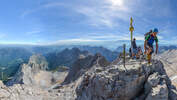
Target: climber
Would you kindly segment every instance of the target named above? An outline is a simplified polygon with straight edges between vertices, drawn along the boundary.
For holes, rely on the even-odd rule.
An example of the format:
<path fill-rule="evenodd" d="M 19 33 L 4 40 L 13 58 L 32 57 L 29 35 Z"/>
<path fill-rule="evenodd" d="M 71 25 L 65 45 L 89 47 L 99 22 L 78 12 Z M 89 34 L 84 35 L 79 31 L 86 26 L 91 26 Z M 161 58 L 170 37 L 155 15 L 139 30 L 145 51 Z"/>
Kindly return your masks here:
<path fill-rule="evenodd" d="M 144 34 L 145 38 L 145 40 L 147 36 L 153 32 L 152 29 L 150 31 Z"/>
<path fill-rule="evenodd" d="M 138 53 L 137 48 L 136 41 L 135 37 L 132 42 L 133 51 L 132 54 L 132 58 L 136 58 Z"/>
<path fill-rule="evenodd" d="M 137 52 L 137 57 L 135 58 L 140 59 L 140 56 L 144 54 L 143 53 L 140 45 L 137 49 L 138 53 Z"/>
<path fill-rule="evenodd" d="M 132 56 L 132 51 L 130 46 L 129 51 L 129 55 L 131 59 Z"/>
<path fill-rule="evenodd" d="M 144 54 L 148 55 L 147 56 L 148 64 L 152 63 L 151 62 L 151 57 L 153 52 L 154 52 L 153 46 L 154 40 L 156 43 L 156 53 L 155 51 L 156 55 L 158 52 L 158 40 L 157 36 L 158 30 L 157 28 L 153 28 L 155 29 L 145 37 L 144 48 L 145 52 L 144 50 Z"/>

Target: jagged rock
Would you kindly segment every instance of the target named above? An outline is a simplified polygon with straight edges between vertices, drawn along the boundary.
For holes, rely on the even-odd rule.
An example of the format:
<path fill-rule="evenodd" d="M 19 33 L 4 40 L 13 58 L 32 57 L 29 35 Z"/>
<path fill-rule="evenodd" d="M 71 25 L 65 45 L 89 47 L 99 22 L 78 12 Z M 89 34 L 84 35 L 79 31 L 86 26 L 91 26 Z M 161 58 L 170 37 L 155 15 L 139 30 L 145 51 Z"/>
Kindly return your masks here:
<path fill-rule="evenodd" d="M 29 61 L 28 64 L 22 64 L 19 69 L 15 76 L 14 75 L 13 79 L 8 82 L 7 81 L 7 85 L 20 84 L 25 84 L 30 85 L 35 83 L 34 76 L 42 70 L 46 70 L 48 66 L 48 64 L 46 60 L 43 56 L 39 55 L 35 55 L 31 56 Z"/>
<path fill-rule="evenodd" d="M 104 57 L 99 54 L 97 54 L 94 56 L 90 55 L 83 59 L 84 58 L 79 59 L 75 62 L 70 70 L 68 75 L 65 80 L 64 83 L 69 83 L 76 80 L 81 76 L 89 69 L 95 65 L 99 66 L 104 67 L 108 66 L 110 64 Z"/>
<path fill-rule="evenodd" d="M 8 82 L 7 81 L 7 85 L 12 86 L 10 85 L 16 84 L 20 84 L 33 85 L 38 86 L 42 88 L 47 88 L 53 85 L 54 84 L 58 83 L 62 83 L 64 80 L 64 79 L 68 73 L 67 71 L 65 72 L 50 72 L 45 70 L 48 69 L 48 64 L 46 60 L 43 56 L 39 55 L 34 55 L 32 56 L 31 56 L 29 61 L 28 64 L 22 64 L 20 68 L 16 74 L 13 78 L 13 79 Z"/>
<path fill-rule="evenodd" d="M 149 76 L 147 81 L 145 85 L 145 95 L 147 95 L 147 96 L 146 100 L 168 100 L 168 93 L 169 95 L 167 84 L 165 79 L 162 75 L 161 77 L 158 72 L 155 72 L 155 73 Z"/>
<path fill-rule="evenodd" d="M 169 93 L 170 91 L 169 96 L 169 100 L 177 100 L 177 90 L 175 89 L 170 89 Z"/>
<path fill-rule="evenodd" d="M 161 60 L 164 65 L 164 69 L 165 69 L 167 74 L 170 78 L 172 82 L 173 85 L 177 87 L 177 66 L 176 68 L 177 62 L 177 50 L 168 50 L 163 53 L 156 56 L 154 57 L 157 59 Z"/>
<path fill-rule="evenodd" d="M 2 83 L 4 82 L 0 81 L 0 98 L 2 98 L 10 96 L 10 93 L 6 90 L 3 89 L 6 88 L 6 86 Z"/>
<path fill-rule="evenodd" d="M 79 55 L 79 59 L 85 59 L 87 57 L 85 55 L 81 54 Z"/>
<path fill-rule="evenodd" d="M 15 84 L 12 86 L 6 87 L 6 86 L 2 84 L 3 86 L 3 88 L 0 88 L 0 100 L 75 100 L 76 96 L 74 93 L 74 91 L 73 87 L 77 85 L 73 84 L 65 86 L 61 86 L 63 87 L 63 89 L 59 90 L 52 89 L 54 90 L 48 91 L 48 90 L 37 87 L 35 85 L 31 86 L 23 84 Z"/>
<path fill-rule="evenodd" d="M 34 55 L 30 57 L 28 64 L 32 69 L 34 71 L 38 72 L 40 70 L 47 70 L 48 68 L 48 63 L 45 58 L 46 57 L 44 57 L 40 55 Z"/>
<path fill-rule="evenodd" d="M 166 84 L 164 80 L 163 83 L 160 84 L 155 87 L 153 87 L 151 91 L 148 95 L 146 99 L 147 100 L 168 100 L 168 89 Z"/>
<path fill-rule="evenodd" d="M 10 94 L 7 90 L 1 89 L 0 88 L 0 99 L 3 100 L 1 98 L 6 98 L 10 96 Z"/>
<path fill-rule="evenodd" d="M 123 100 L 129 100 L 136 97 L 139 93 L 143 87 L 143 85 L 146 79 L 146 76 L 149 74 L 144 73 L 144 70 L 147 70 L 142 68 L 145 68 L 143 67 L 136 63 L 137 64 L 131 65 L 127 65 L 126 69 L 121 65 L 111 65 L 107 67 L 106 68 L 105 70 L 99 73 L 95 72 L 92 72 L 85 75 L 82 82 L 79 86 L 76 91 L 78 96 L 77 99 L 78 100 L 118 100 L 116 99 Z"/>
<path fill-rule="evenodd" d="M 145 85 L 145 94 L 149 93 L 151 91 L 152 87 L 156 87 L 159 83 L 160 82 L 160 78 L 157 72 L 149 76 L 147 81 Z"/>
<path fill-rule="evenodd" d="M 169 89 L 171 88 L 169 88 L 171 84 L 167 82 L 168 77 L 166 77 L 166 74 L 163 65 L 160 61 L 153 61 L 153 64 L 149 66 L 149 65 L 144 64 L 144 62 L 141 63 L 144 65 L 140 65 L 138 61 L 129 61 L 127 62 L 126 67 L 125 69 L 122 64 L 116 65 L 108 65 L 105 70 L 104 67 L 99 67 L 99 71 L 93 69 L 97 69 L 97 66 L 93 67 L 84 75 L 83 79 L 76 89 L 77 96 L 77 100 L 133 100 L 131 99 L 138 100 L 168 100 L 168 96 L 170 92 Z"/>
<path fill-rule="evenodd" d="M 20 84 L 16 85 L 15 85 L 11 87 L 6 87 L 2 89 L 0 89 L 0 100 L 55 100 L 60 98 L 56 96 L 57 95 L 51 94 L 51 95 L 46 91 L 40 89 L 40 88 L 30 86 L 22 85 L 18 85 Z"/>
<path fill-rule="evenodd" d="M 126 66 L 124 67 L 121 58 L 119 63 L 111 63 L 107 62 L 105 58 L 99 54 L 94 55 L 96 56 L 89 56 L 80 58 L 75 62 L 63 84 L 56 83 L 56 84 L 50 86 L 50 88 L 42 88 L 38 86 L 42 80 L 42 83 L 46 83 L 46 80 L 53 80 L 52 77 L 60 77 L 58 76 L 44 70 L 48 67 L 44 67 L 44 68 L 38 67 L 46 65 L 33 61 L 29 62 L 29 64 L 25 64 L 20 70 L 20 73 L 17 74 L 15 79 L 16 79 L 20 82 L 32 83 L 32 85 L 26 84 L 16 84 L 12 86 L 8 87 L 4 86 L 4 88 L 0 81 L 0 100 L 59 100 L 176 100 L 176 90 L 171 84 L 171 82 L 165 71 L 164 66 L 162 62 L 158 60 L 154 60 L 151 65 L 146 64 L 146 61 L 138 62 L 140 61 L 126 59 Z M 39 68 L 38 72 L 33 71 L 33 69 L 36 69 L 34 63 L 38 63 L 36 68 Z M 36 79 L 41 79 L 41 81 L 36 81 Z"/>
<path fill-rule="evenodd" d="M 0 83 L 0 88 L 4 88 L 5 86 L 1 80 Z"/>

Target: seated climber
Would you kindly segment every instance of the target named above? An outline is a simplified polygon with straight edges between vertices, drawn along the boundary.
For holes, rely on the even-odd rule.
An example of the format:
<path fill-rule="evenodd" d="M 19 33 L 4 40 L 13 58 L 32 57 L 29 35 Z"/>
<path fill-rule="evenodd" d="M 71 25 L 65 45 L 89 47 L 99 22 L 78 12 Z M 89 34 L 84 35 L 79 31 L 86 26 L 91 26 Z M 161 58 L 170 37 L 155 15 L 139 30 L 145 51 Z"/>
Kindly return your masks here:
<path fill-rule="evenodd" d="M 153 33 L 149 33 L 145 38 L 144 47 L 145 52 L 143 53 L 147 55 L 148 64 L 152 63 L 151 62 L 151 58 L 153 51 L 154 53 L 153 44 L 155 40 L 156 44 L 156 55 L 158 52 L 158 40 L 157 36 L 158 30 L 156 27 L 152 32 Z"/>
<path fill-rule="evenodd" d="M 136 58 L 139 59 L 142 54 L 143 56 L 143 53 L 140 45 L 137 49 L 138 52 Z"/>

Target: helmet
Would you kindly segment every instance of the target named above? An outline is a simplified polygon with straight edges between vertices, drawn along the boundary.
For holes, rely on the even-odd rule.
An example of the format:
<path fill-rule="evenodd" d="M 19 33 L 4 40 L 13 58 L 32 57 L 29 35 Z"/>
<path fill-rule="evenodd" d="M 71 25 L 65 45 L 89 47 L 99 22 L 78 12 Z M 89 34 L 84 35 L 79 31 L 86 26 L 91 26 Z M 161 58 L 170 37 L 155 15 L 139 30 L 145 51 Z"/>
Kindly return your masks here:
<path fill-rule="evenodd" d="M 158 32 L 158 29 L 156 28 L 154 28 L 153 32 Z"/>

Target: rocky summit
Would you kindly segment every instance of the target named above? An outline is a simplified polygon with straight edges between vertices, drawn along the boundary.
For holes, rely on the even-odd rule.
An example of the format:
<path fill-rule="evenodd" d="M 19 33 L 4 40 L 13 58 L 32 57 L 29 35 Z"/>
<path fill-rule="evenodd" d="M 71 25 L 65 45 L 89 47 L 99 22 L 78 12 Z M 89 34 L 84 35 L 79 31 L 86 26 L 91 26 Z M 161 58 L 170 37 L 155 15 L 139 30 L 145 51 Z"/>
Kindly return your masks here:
<path fill-rule="evenodd" d="M 141 62 L 141 64 L 140 65 L 140 61 L 134 61 L 128 60 L 125 67 L 120 63 L 115 65 L 110 65 L 105 68 L 99 67 L 95 68 L 91 69 L 92 71 L 88 71 L 83 77 L 83 80 L 76 90 L 77 96 L 77 100 L 176 100 L 177 98 L 176 91 L 175 87 L 172 86 L 170 81 L 164 69 L 163 63 L 159 61 L 153 61 L 152 65 L 147 65 L 146 62 Z M 93 69 L 95 70 L 94 72 Z"/>
<path fill-rule="evenodd" d="M 11 86 L 6 86 L 0 81 L 0 100 L 177 100 L 177 92 L 175 86 L 172 85 L 170 79 L 166 73 L 165 67 L 163 63 L 159 60 L 153 60 L 152 64 L 148 65 L 146 61 L 142 60 L 132 60 L 127 57 L 125 65 L 124 67 L 122 59 L 115 63 L 109 63 L 104 57 L 99 54 L 97 54 L 94 56 L 82 57 L 76 61 L 70 70 L 68 76 L 61 75 L 66 80 L 62 83 L 55 82 L 49 85 L 42 88 L 36 84 L 34 85 L 25 84 L 25 82 L 20 82 L 15 84 Z M 45 77 L 45 74 L 40 76 L 41 80 L 45 81 L 47 80 L 41 77 Z M 41 70 L 44 71 L 42 67 L 37 73 L 40 73 Z M 52 76 L 55 73 L 51 73 Z M 27 67 L 32 67 L 28 65 Z M 38 64 L 41 66 L 42 64 Z M 37 75 L 35 74 L 33 77 Z M 58 76 L 59 78 L 59 73 Z"/>

